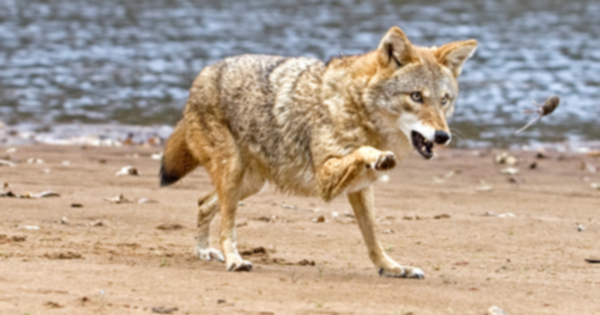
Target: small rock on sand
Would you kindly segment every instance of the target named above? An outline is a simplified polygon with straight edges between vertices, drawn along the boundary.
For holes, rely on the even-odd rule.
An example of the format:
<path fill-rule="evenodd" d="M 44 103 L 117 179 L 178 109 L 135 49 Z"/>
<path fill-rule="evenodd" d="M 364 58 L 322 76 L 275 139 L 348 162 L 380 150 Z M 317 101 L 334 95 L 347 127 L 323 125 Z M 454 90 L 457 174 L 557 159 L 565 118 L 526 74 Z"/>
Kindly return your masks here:
<path fill-rule="evenodd" d="M 62 308 L 63 306 L 56 302 L 50 301 L 49 301 L 44 304 L 45 305 L 52 308 Z"/>
<path fill-rule="evenodd" d="M 494 189 L 491 186 L 487 185 L 481 185 L 483 186 L 479 186 L 475 188 L 476 191 L 483 192 L 491 191 Z"/>
<path fill-rule="evenodd" d="M 543 159 L 548 158 L 548 156 L 545 150 L 546 149 L 541 148 L 541 150 L 540 148 L 536 154 L 536 158 L 539 159 Z"/>
<path fill-rule="evenodd" d="M 52 191 L 46 191 L 36 194 L 29 192 L 27 192 L 21 195 L 17 194 L 16 194 L 11 191 L 6 192 L 2 189 L 1 191 L 0 189 L 0 197 L 10 197 L 24 199 L 38 199 L 50 197 L 60 197 L 60 194 L 57 193 Z"/>
<path fill-rule="evenodd" d="M 508 181 L 511 183 L 517 184 L 521 184 L 525 181 L 520 178 L 514 176 L 510 176 L 512 177 L 509 177 Z"/>
<path fill-rule="evenodd" d="M 121 194 L 115 197 L 106 197 L 103 199 L 110 202 L 116 204 L 127 203 L 131 201 L 127 199 Z"/>
<path fill-rule="evenodd" d="M 306 259 L 302 259 L 304 260 L 299 261 L 297 264 L 301 266 L 315 266 L 315 262 L 314 261 L 310 261 Z"/>
<path fill-rule="evenodd" d="M 170 314 L 179 309 L 176 307 L 170 307 L 170 308 L 162 306 L 158 306 L 160 307 L 153 307 L 152 310 L 153 313 L 164 314 Z"/>
<path fill-rule="evenodd" d="M 487 315 L 508 315 L 508 313 L 504 310 L 499 307 L 494 305 L 489 308 L 486 314 Z"/>
<path fill-rule="evenodd" d="M 16 227 L 19 229 L 34 230 L 39 230 L 40 228 L 39 226 L 27 225 L 24 225 Z"/>
<path fill-rule="evenodd" d="M 46 191 L 36 194 L 27 193 L 23 196 L 29 196 L 29 198 L 40 199 L 38 198 L 56 197 L 60 197 L 60 194 L 57 193 L 52 191 Z M 28 197 L 23 197 L 26 198 Z"/>
<path fill-rule="evenodd" d="M 519 170 L 516 168 L 512 167 L 508 167 L 506 168 L 505 168 L 500 171 L 502 175 L 503 174 L 510 175 L 515 175 L 519 173 Z"/>
<path fill-rule="evenodd" d="M 119 171 L 114 174 L 117 176 L 128 176 L 126 175 L 134 176 L 138 176 L 140 175 L 139 171 L 135 168 L 131 166 L 124 166 Z"/>
<path fill-rule="evenodd" d="M 44 164 L 44 161 L 42 159 L 36 158 L 29 158 L 27 161 L 28 164 Z"/>
<path fill-rule="evenodd" d="M 318 223 L 325 223 L 326 221 L 325 216 L 322 215 L 320 216 L 319 217 L 312 220 L 313 222 Z"/>
<path fill-rule="evenodd" d="M 71 259 L 81 259 L 84 257 L 80 254 L 75 252 L 69 251 L 65 252 L 48 254 L 43 255 L 47 258 L 52 259 L 64 260 Z"/>
<path fill-rule="evenodd" d="M 282 202 L 281 207 L 285 209 L 295 210 L 298 208 L 295 206 L 284 203 L 283 204 Z"/>
<path fill-rule="evenodd" d="M 267 251 L 264 247 L 260 246 L 262 247 L 258 247 L 240 252 L 241 255 L 244 256 L 248 256 L 258 254 L 266 254 L 267 252 Z"/>
<path fill-rule="evenodd" d="M 489 211 L 485 213 L 485 216 L 493 216 L 501 218 L 516 217 L 516 215 L 512 213 L 500 213 L 500 214 L 493 212 Z"/>
<path fill-rule="evenodd" d="M 12 236 L 11 239 L 14 242 L 24 242 L 27 238 L 27 236 Z"/>
<path fill-rule="evenodd" d="M 183 229 L 183 226 L 180 224 L 170 224 L 164 223 L 166 224 L 162 224 L 156 227 L 156 229 L 165 231 L 170 230 L 178 230 Z"/>
<path fill-rule="evenodd" d="M 91 221 L 90 226 L 104 226 L 104 224 L 102 220 L 97 220 L 92 222 Z"/>
<path fill-rule="evenodd" d="M 518 164 L 518 159 L 515 157 L 511 155 L 506 152 L 501 152 L 503 153 L 497 154 L 494 158 L 494 162 L 497 164 L 503 164 L 511 166 Z"/>
<path fill-rule="evenodd" d="M 147 198 L 141 198 L 137 200 L 137 203 L 139 204 L 154 203 L 158 203 L 156 202 L 158 201 Z"/>
<path fill-rule="evenodd" d="M 15 167 L 15 164 L 11 162 L 6 160 L 0 159 L 0 166 L 2 166 Z"/>

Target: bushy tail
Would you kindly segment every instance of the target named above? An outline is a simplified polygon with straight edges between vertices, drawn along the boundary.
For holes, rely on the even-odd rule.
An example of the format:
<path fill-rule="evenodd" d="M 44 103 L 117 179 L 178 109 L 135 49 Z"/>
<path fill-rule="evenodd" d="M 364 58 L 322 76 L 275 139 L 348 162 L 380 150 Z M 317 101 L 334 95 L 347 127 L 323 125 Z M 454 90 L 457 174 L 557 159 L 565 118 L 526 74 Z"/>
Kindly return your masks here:
<path fill-rule="evenodd" d="M 167 141 L 163 155 L 160 172 L 160 186 L 163 187 L 174 183 L 195 169 L 199 164 L 198 160 L 193 156 L 188 147 L 186 141 L 186 125 L 184 119 L 178 123 L 178 124 L 174 131 Z"/>

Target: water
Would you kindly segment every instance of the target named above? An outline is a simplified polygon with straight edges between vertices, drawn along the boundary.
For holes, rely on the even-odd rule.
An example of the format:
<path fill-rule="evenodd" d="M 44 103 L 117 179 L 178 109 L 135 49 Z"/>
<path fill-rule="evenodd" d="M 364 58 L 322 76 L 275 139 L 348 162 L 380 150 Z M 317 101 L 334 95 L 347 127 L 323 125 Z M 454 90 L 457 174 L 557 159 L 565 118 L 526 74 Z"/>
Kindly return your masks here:
<path fill-rule="evenodd" d="M 451 123 L 459 146 L 507 145 L 516 143 L 594 140 L 600 133 L 600 106 L 600 3 L 582 0 L 566 1 L 485 1 L 463 0 L 431 1 L 294 1 L 290 0 L 252 1 L 116 0 L 90 1 L 63 0 L 1 0 L 0 5 L 0 121 L 17 128 L 58 132 L 66 129 L 53 126 L 71 123 L 113 125 L 173 125 L 181 116 L 191 81 L 202 68 L 227 56 L 249 53 L 310 56 L 326 60 L 332 55 L 361 53 L 374 49 L 385 32 L 391 25 L 399 25 L 416 45 L 440 45 L 453 40 L 477 39 L 480 45 L 475 57 L 468 62 L 460 79 L 461 94 L 457 104 L 457 113 Z M 559 94 L 563 100 L 557 112 L 517 138 L 511 134 L 529 119 L 521 111 L 531 106 L 531 99 L 540 102 L 552 94 Z"/>

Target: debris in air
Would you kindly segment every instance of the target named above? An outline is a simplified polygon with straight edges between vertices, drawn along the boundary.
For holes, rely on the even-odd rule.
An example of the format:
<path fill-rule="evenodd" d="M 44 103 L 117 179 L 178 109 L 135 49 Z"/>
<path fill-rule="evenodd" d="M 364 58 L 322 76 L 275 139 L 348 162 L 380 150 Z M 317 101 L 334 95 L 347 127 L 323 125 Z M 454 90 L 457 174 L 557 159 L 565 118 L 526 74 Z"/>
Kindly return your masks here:
<path fill-rule="evenodd" d="M 551 114 L 558 106 L 560 102 L 560 98 L 555 95 L 550 97 L 545 101 L 543 105 L 539 105 L 534 100 L 533 102 L 536 107 L 536 110 L 529 110 L 525 111 L 525 114 L 533 113 L 537 113 L 539 115 L 522 128 L 516 131 L 515 134 L 517 134 L 523 131 L 538 121 L 543 117 Z"/>

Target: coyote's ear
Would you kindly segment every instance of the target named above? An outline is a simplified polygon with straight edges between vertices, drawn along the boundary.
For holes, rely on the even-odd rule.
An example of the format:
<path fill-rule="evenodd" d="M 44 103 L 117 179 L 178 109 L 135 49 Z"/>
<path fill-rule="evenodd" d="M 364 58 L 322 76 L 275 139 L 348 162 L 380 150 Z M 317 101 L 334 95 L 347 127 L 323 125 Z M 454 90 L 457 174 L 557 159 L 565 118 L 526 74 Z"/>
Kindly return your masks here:
<path fill-rule="evenodd" d="M 449 43 L 437 49 L 436 54 L 438 61 L 448 67 L 451 71 L 456 78 L 460 75 L 462 66 L 467 59 L 471 57 L 474 53 L 477 47 L 477 40 L 466 40 L 468 41 L 455 42 Z"/>
<path fill-rule="evenodd" d="M 382 67 L 391 67 L 395 69 L 404 65 L 412 61 L 412 45 L 406 36 L 399 27 L 395 26 L 390 28 L 381 41 L 378 48 L 379 62 Z"/>

